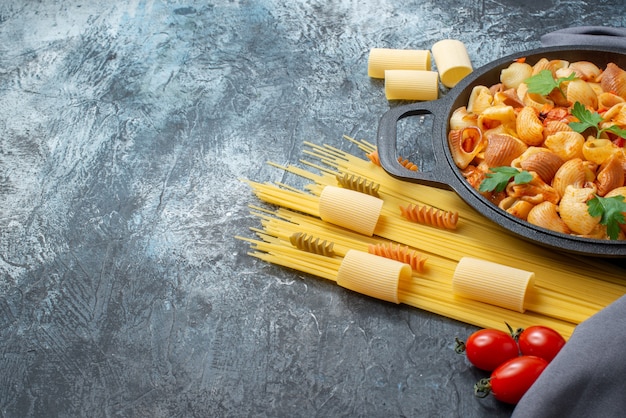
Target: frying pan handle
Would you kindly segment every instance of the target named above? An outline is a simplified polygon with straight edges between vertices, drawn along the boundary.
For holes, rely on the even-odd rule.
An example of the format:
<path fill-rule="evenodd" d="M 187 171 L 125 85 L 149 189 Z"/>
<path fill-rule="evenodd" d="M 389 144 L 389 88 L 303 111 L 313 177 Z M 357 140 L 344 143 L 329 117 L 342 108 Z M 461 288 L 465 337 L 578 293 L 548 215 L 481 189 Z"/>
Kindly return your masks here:
<path fill-rule="evenodd" d="M 436 100 L 427 102 L 418 102 L 393 108 L 384 113 L 379 122 L 377 138 L 377 148 L 382 168 L 393 177 L 442 189 L 453 189 L 446 179 L 450 177 L 450 171 L 444 163 L 445 157 L 443 147 L 448 145 L 440 142 L 441 132 L 441 122 L 437 120 L 438 116 L 436 110 L 439 105 Z M 430 138 L 435 158 L 434 170 L 425 172 L 409 170 L 400 163 L 397 158 L 397 123 L 407 116 L 431 115 L 434 117 L 432 134 Z"/>

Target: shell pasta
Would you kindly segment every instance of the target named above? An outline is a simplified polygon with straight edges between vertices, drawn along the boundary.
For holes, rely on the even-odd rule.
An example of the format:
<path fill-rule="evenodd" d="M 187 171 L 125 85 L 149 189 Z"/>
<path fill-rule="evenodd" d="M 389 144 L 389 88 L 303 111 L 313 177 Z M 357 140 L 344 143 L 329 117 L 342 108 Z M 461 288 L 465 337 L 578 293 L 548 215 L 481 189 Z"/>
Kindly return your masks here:
<path fill-rule="evenodd" d="M 454 110 L 449 121 L 448 143 L 454 162 L 471 185 L 501 209 L 536 226 L 561 233 L 594 239 L 609 239 L 626 240 L 625 210 L 613 218 L 613 226 L 601 214 L 590 211 L 590 203 L 609 197 L 616 199 L 618 208 L 626 208 L 626 195 L 623 191 L 626 175 L 626 88 L 626 71 L 611 62 L 603 69 L 587 61 L 574 62 L 542 59 L 532 65 L 521 60 L 513 63 L 501 71 L 499 83 L 489 86 L 480 85 L 473 87 L 467 104 Z"/>

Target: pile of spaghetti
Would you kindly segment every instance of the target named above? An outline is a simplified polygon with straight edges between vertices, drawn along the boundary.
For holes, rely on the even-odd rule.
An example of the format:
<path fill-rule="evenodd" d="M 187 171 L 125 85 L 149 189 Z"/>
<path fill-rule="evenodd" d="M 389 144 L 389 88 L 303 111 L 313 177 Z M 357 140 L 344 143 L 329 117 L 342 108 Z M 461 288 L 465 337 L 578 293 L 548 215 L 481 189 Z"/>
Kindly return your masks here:
<path fill-rule="evenodd" d="M 553 252 L 507 233 L 467 205 L 453 192 L 398 180 L 388 175 L 377 163 L 376 147 L 367 141 L 344 137 L 359 149 L 360 157 L 333 147 L 304 142 L 306 159 L 301 160 L 302 166 L 270 164 L 277 168 L 301 177 L 311 182 L 301 189 L 282 183 L 262 183 L 246 180 L 258 198 L 271 206 L 250 205 L 252 213 L 260 219 L 261 228 L 253 228 L 256 237 L 236 237 L 251 244 L 250 255 L 274 264 L 297 270 L 321 278 L 334 281 L 346 288 L 388 301 L 408 305 L 480 327 L 500 328 L 506 322 L 522 327 L 538 324 L 549 326 L 569 338 L 575 326 L 626 293 L 624 271 L 608 261 Z M 468 257 L 519 271 L 532 272 L 532 285 L 523 296 L 523 307 L 517 310 L 500 303 L 481 300 L 479 289 L 475 297 L 462 295 L 455 291 L 453 284 L 455 273 L 462 261 Z M 332 223 L 320 211 L 325 210 L 320 203 L 326 189 L 345 189 L 358 194 L 368 195 L 380 202 L 380 214 L 369 234 L 346 227 L 350 219 Z M 378 267 L 367 265 L 370 259 L 357 254 L 368 254 L 377 259 L 384 258 L 401 266 L 390 296 L 387 284 L 377 283 L 375 278 L 362 281 L 357 275 L 367 275 Z M 505 279 L 499 294 L 506 294 L 508 285 Z M 354 265 L 357 271 L 347 272 L 346 264 Z M 389 278 L 382 271 L 380 280 L 389 282 Z M 406 164 L 407 169 L 416 169 L 411 164 Z"/>

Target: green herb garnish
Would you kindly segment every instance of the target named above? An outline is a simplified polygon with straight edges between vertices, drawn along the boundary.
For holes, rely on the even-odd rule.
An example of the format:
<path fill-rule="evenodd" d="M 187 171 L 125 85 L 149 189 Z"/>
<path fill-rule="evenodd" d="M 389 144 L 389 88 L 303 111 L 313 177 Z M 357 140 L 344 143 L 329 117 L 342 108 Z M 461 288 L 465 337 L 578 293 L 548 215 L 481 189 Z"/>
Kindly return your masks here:
<path fill-rule="evenodd" d="M 623 224 L 626 223 L 623 212 L 626 212 L 626 201 L 624 196 L 620 195 L 607 198 L 601 197 L 596 195 L 593 199 L 587 201 L 588 211 L 589 214 L 594 217 L 600 216 L 601 218 L 600 223 L 607 226 L 607 234 L 611 240 L 617 239 L 620 231 L 619 224 Z"/>
<path fill-rule="evenodd" d="M 504 190 L 512 177 L 516 184 L 525 184 L 530 182 L 533 178 L 532 174 L 527 171 L 520 171 L 514 167 L 506 166 L 502 166 L 500 167 L 496 167 L 490 168 L 490 173 L 486 173 L 486 178 L 482 181 L 479 187 L 479 192 L 492 192 L 490 191 L 500 192 Z"/>
<path fill-rule="evenodd" d="M 580 122 L 570 122 L 569 125 L 574 131 L 581 133 L 590 128 L 595 128 L 597 131 L 597 138 L 601 137 L 602 133 L 607 132 L 611 132 L 622 138 L 626 138 L 626 130 L 622 129 L 615 125 L 610 126 L 606 128 L 599 128 L 599 124 L 604 120 L 598 113 L 589 111 L 582 103 L 576 101 L 570 113 L 577 118 Z"/>
<path fill-rule="evenodd" d="M 568 77 L 561 77 L 555 80 L 553 77 L 552 72 L 548 70 L 542 70 L 537 74 L 529 78 L 524 81 L 528 87 L 528 92 L 543 95 L 549 95 L 554 89 L 558 89 L 565 98 L 566 96 L 562 89 L 560 87 L 561 83 L 567 81 L 571 81 L 576 77 L 575 73 L 571 73 Z"/>

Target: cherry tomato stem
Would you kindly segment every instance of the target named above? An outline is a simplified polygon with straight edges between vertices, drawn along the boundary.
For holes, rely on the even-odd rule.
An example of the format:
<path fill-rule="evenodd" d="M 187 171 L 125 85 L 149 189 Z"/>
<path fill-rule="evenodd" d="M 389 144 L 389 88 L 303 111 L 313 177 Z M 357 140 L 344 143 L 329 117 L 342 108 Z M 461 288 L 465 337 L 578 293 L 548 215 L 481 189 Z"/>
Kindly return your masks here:
<path fill-rule="evenodd" d="M 533 355 L 543 358 L 549 362 L 557 355 L 566 343 L 566 340 L 556 331 L 548 327 L 538 325 L 529 327 L 525 329 L 518 329 L 515 336 L 522 354 L 527 355 Z"/>
<path fill-rule="evenodd" d="M 517 404 L 522 397 L 526 392 L 534 383 L 549 363 L 541 357 L 523 355 L 512 359 L 504 363 L 494 370 L 489 378 L 478 381 L 474 386 L 474 392 L 477 397 L 484 398 L 490 393 L 498 400 L 510 404 Z"/>
<path fill-rule="evenodd" d="M 462 342 L 457 337 L 455 351 L 459 353 L 465 352 L 468 360 L 472 364 L 476 367 L 488 371 L 492 371 L 506 361 L 519 355 L 519 350 L 516 342 L 510 334 L 500 330 L 494 329 L 481 329 L 470 335 L 466 342 Z"/>

